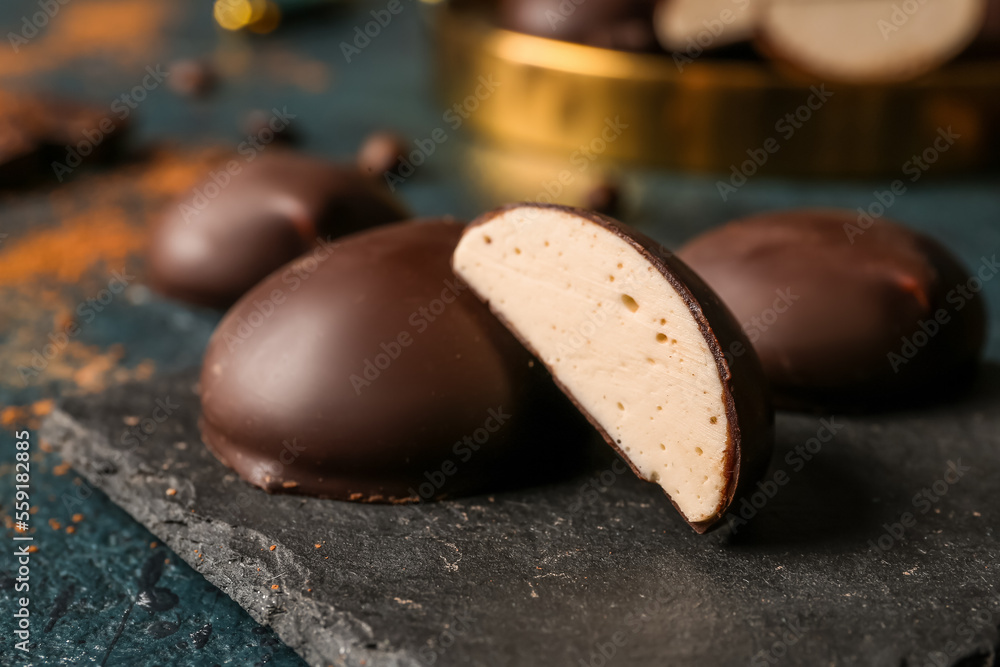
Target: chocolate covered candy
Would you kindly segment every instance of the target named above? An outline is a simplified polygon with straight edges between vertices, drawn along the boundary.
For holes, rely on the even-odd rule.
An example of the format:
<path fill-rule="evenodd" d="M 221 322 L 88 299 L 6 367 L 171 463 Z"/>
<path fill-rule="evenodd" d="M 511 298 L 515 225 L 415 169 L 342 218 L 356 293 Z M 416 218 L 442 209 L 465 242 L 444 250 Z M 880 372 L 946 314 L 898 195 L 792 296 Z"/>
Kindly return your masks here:
<path fill-rule="evenodd" d="M 194 303 L 217 307 L 227 307 L 268 274 L 305 251 L 320 238 L 332 238 L 408 217 L 405 208 L 375 183 L 352 168 L 341 166 L 272 145 L 249 162 L 234 159 L 214 169 L 208 178 L 174 203 L 154 231 L 150 248 L 150 269 L 152 282 L 164 294 Z"/>
<path fill-rule="evenodd" d="M 498 20 L 501 26 L 516 31 L 554 39 L 628 51 L 649 51 L 657 48 L 652 16 L 655 0 L 587 0 L 583 2 L 569 2 L 565 0 L 502 0 L 499 5 Z"/>
<path fill-rule="evenodd" d="M 558 385 L 641 478 L 659 484 L 695 531 L 704 532 L 719 520 L 739 490 L 751 485 L 767 465 L 773 437 L 773 419 L 766 382 L 756 356 L 730 312 L 693 272 L 647 237 L 597 213 L 567 207 L 523 204 L 505 207 L 485 215 L 470 225 L 453 257 L 454 269 L 493 311 L 550 370 Z M 727 358 L 727 351 L 736 348 L 743 353 Z"/>
<path fill-rule="evenodd" d="M 244 479 L 265 489 L 368 502 L 401 502 L 492 489 L 532 470 L 545 454 L 528 431 L 535 432 L 532 413 L 550 382 L 543 370 L 451 271 L 449 259 L 465 227 L 452 220 L 404 222 L 367 231 L 307 254 L 260 283 L 229 311 L 214 333 L 205 357 L 201 379 L 204 441 L 212 452 Z M 545 444 L 558 451 L 555 438 Z"/>
<path fill-rule="evenodd" d="M 678 255 L 720 295 L 743 325 L 761 359 L 779 405 L 794 408 L 868 408 L 942 395 L 947 390 L 962 386 L 975 367 L 984 339 L 984 315 L 982 301 L 962 264 L 936 241 L 886 220 L 859 219 L 856 212 L 837 210 L 793 210 L 762 214 L 728 224 L 697 237 L 680 250 Z"/>

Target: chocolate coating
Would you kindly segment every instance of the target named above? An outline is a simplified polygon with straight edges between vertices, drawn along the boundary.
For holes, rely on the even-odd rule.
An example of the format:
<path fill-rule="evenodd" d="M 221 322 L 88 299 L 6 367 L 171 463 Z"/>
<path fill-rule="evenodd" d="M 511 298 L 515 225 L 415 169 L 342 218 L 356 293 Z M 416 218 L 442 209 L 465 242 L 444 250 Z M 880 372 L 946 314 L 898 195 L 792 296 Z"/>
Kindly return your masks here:
<path fill-rule="evenodd" d="M 151 279 L 155 287 L 169 296 L 203 305 L 225 308 L 270 273 L 306 250 L 320 238 L 334 238 L 368 227 L 402 219 L 409 215 L 403 206 L 356 170 L 272 146 L 248 163 L 230 160 L 241 169 L 223 187 L 210 177 L 174 202 L 154 231 L 149 255 Z M 219 166 L 212 173 L 227 176 L 226 165 Z"/>
<path fill-rule="evenodd" d="M 548 38 L 628 51 L 643 51 L 658 50 L 652 19 L 655 0 L 587 0 L 578 4 L 564 0 L 501 0 L 498 10 L 498 21 L 501 27 L 516 31 Z"/>
<path fill-rule="evenodd" d="M 450 258 L 464 225 L 448 220 L 404 222 L 359 233 L 333 246 L 328 257 L 307 255 L 262 281 L 230 310 L 209 342 L 202 373 L 203 438 L 211 451 L 246 480 L 265 489 L 368 502 L 402 502 L 488 489 L 514 467 L 533 468 L 538 444 L 522 436 L 532 421 L 538 387 L 552 386 L 543 370 L 451 271 Z M 480 438 L 499 425 L 484 442 L 463 444 L 466 438 Z M 449 459 L 457 470 L 441 472 Z M 278 302 L 268 317 L 267 301 Z M 309 274 L 295 284 L 289 276 Z M 435 485 L 427 475 L 447 482 Z"/>
<path fill-rule="evenodd" d="M 970 280 L 967 271 L 943 246 L 928 237 L 886 220 L 878 220 L 867 229 L 859 226 L 856 212 L 837 210 L 794 210 L 762 214 L 732 223 L 699 236 L 680 250 L 678 255 L 710 285 L 735 313 L 754 345 L 775 392 L 775 402 L 782 407 L 816 409 L 867 409 L 939 396 L 948 389 L 962 386 L 974 371 L 984 341 L 985 315 L 981 296 L 963 297 L 958 290 Z M 934 325 L 936 316 L 948 321 Z"/>

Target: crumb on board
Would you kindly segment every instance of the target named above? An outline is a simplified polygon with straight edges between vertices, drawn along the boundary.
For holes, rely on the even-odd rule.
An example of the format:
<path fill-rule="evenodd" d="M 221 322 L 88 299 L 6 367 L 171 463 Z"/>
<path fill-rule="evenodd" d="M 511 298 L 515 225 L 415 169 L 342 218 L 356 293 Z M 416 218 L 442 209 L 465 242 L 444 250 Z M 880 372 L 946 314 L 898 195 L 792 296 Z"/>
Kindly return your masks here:
<path fill-rule="evenodd" d="M 276 549 L 276 545 L 271 545 L 269 549 L 270 551 L 274 551 Z"/>
<path fill-rule="evenodd" d="M 166 490 L 166 495 L 169 496 L 174 496 L 177 494 L 177 490 L 175 488 L 171 487 Z"/>
<path fill-rule="evenodd" d="M 69 463 L 64 462 L 53 467 L 51 472 L 56 476 L 60 476 L 64 475 L 69 471 L 71 467 Z"/>

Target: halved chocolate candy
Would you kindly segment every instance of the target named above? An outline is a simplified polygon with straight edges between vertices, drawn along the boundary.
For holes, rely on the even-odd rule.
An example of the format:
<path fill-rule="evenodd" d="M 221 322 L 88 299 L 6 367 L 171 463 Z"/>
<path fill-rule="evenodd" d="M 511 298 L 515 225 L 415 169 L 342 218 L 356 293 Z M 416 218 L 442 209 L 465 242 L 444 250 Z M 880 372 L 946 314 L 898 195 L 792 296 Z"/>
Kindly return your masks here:
<path fill-rule="evenodd" d="M 696 275 L 652 240 L 612 219 L 591 212 L 559 206 L 520 204 L 505 207 L 482 216 L 469 227 L 455 251 L 452 266 L 507 327 L 549 368 L 558 385 L 641 478 L 659 484 L 695 531 L 704 532 L 720 519 L 740 489 L 752 484 L 767 464 L 773 440 L 773 418 L 766 381 L 755 354 L 729 311 Z"/>

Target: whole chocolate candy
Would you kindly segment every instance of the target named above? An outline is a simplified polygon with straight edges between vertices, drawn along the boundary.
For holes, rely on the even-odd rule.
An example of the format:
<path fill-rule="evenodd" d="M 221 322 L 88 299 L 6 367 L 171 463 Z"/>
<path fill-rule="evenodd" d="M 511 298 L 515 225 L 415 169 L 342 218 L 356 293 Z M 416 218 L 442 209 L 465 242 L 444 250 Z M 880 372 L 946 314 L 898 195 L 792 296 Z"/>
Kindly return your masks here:
<path fill-rule="evenodd" d="M 985 317 L 978 278 L 971 278 L 960 262 L 935 240 L 889 221 L 860 218 L 856 212 L 839 210 L 794 210 L 768 213 L 735 222 L 697 237 L 680 250 L 678 255 L 710 285 L 737 316 L 762 361 L 778 405 L 789 408 L 822 409 L 868 409 L 940 397 L 947 390 L 964 386 L 975 370 L 984 339 Z"/>
<path fill-rule="evenodd" d="M 653 27 L 653 12 L 656 0 L 587 0 L 580 2 L 572 2 L 568 0 L 501 0 L 499 7 L 498 20 L 501 27 L 516 31 L 548 38 L 628 51 L 642 51 L 657 50 L 658 46 Z"/>
<path fill-rule="evenodd" d="M 409 221 L 359 233 L 334 245 L 318 247 L 260 283 L 231 309 L 215 332 L 207 350 L 202 373 L 203 439 L 211 451 L 244 479 L 264 489 L 367 502 L 406 502 L 491 488 L 514 469 L 532 469 L 540 459 L 538 442 L 522 436 L 533 421 L 538 387 L 555 390 L 542 368 L 450 269 L 450 258 L 465 227 L 451 220 Z"/>
<path fill-rule="evenodd" d="M 212 175 L 173 204 L 153 233 L 150 250 L 150 278 L 156 288 L 167 295 L 201 305 L 226 308 L 268 274 L 304 252 L 320 238 L 328 239 L 408 217 L 406 209 L 379 186 L 352 168 L 313 158 L 273 145 L 249 162 L 233 159 L 213 170 Z"/>

